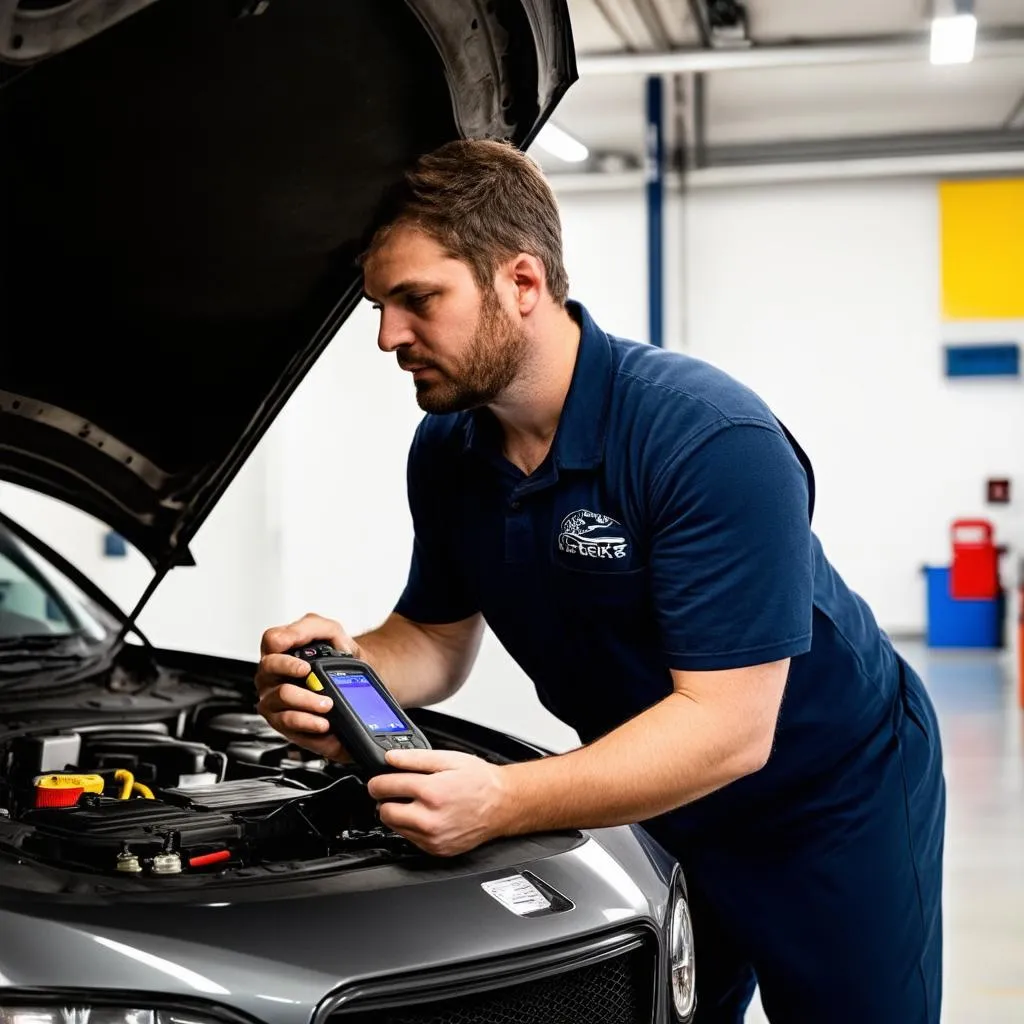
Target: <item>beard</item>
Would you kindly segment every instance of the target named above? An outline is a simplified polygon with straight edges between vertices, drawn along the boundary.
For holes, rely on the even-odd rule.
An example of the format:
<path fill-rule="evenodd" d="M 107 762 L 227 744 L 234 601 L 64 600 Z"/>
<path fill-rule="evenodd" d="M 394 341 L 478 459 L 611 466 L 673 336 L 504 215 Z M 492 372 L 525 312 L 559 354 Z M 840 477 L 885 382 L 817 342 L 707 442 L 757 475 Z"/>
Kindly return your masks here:
<path fill-rule="evenodd" d="M 514 380 L 524 361 L 528 341 L 525 331 L 511 319 L 502 307 L 494 290 L 485 292 L 468 354 L 461 360 L 444 368 L 434 363 L 421 364 L 430 367 L 439 379 L 415 381 L 417 403 L 424 412 L 435 414 L 455 413 L 484 406 L 495 400 Z"/>

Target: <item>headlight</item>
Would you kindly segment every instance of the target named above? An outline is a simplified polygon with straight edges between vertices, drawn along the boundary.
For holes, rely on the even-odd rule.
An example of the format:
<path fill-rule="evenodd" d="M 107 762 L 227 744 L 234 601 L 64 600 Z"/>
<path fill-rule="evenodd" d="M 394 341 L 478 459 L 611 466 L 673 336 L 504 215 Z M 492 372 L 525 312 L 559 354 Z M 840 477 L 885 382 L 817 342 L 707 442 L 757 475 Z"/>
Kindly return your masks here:
<path fill-rule="evenodd" d="M 212 1020 L 197 1014 L 161 1010 L 99 1005 L 81 1005 L 43 1006 L 26 1003 L 25 1005 L 0 1005 L 0 1024 L 213 1024 Z"/>
<path fill-rule="evenodd" d="M 675 1013 L 679 1019 L 684 1020 L 693 1012 L 695 1001 L 695 970 L 693 928 L 688 905 L 681 891 L 677 891 L 670 918 L 669 941 L 671 992 Z"/>

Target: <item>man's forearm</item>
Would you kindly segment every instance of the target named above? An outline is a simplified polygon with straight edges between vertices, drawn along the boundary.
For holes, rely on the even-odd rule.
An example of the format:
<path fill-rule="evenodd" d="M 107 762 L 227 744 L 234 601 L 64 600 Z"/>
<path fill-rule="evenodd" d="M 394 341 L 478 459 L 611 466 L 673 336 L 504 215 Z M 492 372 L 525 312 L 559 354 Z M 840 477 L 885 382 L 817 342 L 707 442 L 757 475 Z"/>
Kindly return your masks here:
<path fill-rule="evenodd" d="M 473 663 L 479 646 L 482 627 L 478 623 L 470 622 L 438 627 L 420 625 L 393 613 L 381 626 L 365 634 L 353 638 L 359 649 L 356 653 L 371 665 L 402 707 L 421 707 L 436 703 L 451 695 L 464 681 Z"/>
<path fill-rule="evenodd" d="M 524 833 L 574 827 L 600 827 L 639 822 L 686 804 L 762 767 L 765 759 L 762 725 L 753 722 L 749 730 L 737 730 L 734 717 L 725 715 L 719 706 L 694 702 L 680 692 L 672 695 L 593 743 L 569 753 L 505 767 L 509 787 L 506 820 L 500 824 L 502 833 Z"/>

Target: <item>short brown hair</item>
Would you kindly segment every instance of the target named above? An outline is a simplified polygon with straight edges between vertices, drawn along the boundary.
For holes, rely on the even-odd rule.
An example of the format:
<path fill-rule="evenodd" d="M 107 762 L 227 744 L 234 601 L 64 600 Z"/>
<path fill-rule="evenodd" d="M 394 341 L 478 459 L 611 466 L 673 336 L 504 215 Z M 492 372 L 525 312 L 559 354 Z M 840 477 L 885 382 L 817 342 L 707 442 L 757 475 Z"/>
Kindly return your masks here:
<path fill-rule="evenodd" d="M 449 255 L 469 265 L 479 286 L 490 289 L 498 263 L 524 251 L 543 262 L 548 289 L 555 301 L 563 305 L 568 295 L 568 279 L 563 262 L 560 216 L 553 191 L 534 161 L 509 143 L 487 140 L 461 140 L 448 143 L 421 157 L 385 197 L 374 220 L 373 235 L 363 260 L 382 243 L 390 228 L 400 224 L 417 227 L 435 239 Z"/>

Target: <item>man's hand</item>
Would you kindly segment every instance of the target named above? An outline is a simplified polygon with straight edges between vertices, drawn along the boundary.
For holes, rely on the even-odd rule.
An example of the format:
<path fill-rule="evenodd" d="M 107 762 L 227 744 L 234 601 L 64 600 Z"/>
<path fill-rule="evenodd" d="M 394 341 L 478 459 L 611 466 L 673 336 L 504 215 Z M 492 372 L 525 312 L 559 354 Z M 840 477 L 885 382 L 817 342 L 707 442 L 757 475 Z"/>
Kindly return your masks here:
<path fill-rule="evenodd" d="M 436 856 L 453 856 L 467 851 L 501 834 L 509 808 L 511 795 L 501 768 L 475 756 L 458 752 L 435 750 L 389 751 L 386 756 L 389 763 L 404 770 L 375 776 L 368 784 L 369 794 L 380 803 L 379 814 L 384 825 L 407 838 L 423 850 Z"/>
<path fill-rule="evenodd" d="M 292 648 L 318 640 L 328 641 L 336 650 L 348 651 L 359 658 L 359 648 L 338 622 L 313 614 L 309 614 L 289 625 L 268 629 L 261 639 L 261 658 L 255 680 L 259 698 L 257 709 L 274 729 L 290 741 L 331 760 L 344 762 L 351 761 L 351 757 L 337 738 L 327 734 L 329 725 L 323 713 L 331 708 L 331 698 L 310 691 L 302 684 L 310 670 L 308 662 L 282 653 Z"/>

